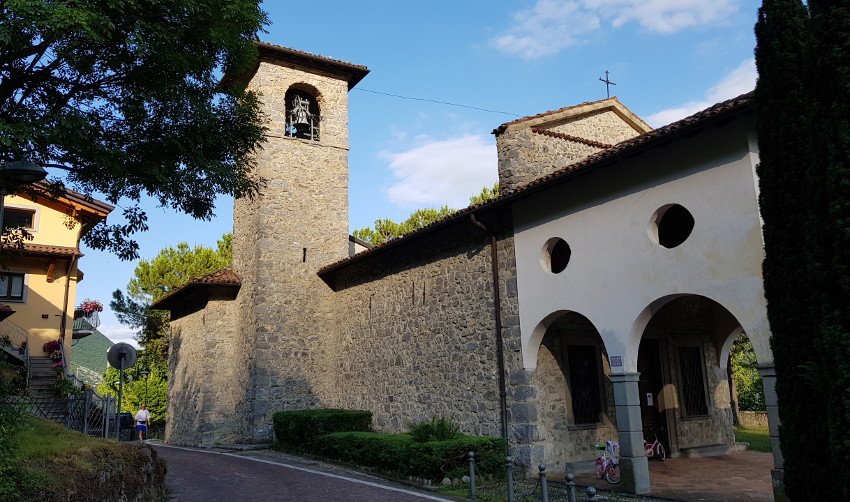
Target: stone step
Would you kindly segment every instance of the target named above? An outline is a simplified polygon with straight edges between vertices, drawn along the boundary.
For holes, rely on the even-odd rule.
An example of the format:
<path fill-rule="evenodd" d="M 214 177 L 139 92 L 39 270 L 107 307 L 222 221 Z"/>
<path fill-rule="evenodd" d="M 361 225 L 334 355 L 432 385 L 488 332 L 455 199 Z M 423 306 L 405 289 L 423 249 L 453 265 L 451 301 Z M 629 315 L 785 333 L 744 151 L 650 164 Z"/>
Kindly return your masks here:
<path fill-rule="evenodd" d="M 712 445 L 708 445 L 681 449 L 680 452 L 681 456 L 687 458 L 697 458 L 722 455 L 727 455 L 730 451 L 730 446 L 725 444 L 716 444 Z"/>

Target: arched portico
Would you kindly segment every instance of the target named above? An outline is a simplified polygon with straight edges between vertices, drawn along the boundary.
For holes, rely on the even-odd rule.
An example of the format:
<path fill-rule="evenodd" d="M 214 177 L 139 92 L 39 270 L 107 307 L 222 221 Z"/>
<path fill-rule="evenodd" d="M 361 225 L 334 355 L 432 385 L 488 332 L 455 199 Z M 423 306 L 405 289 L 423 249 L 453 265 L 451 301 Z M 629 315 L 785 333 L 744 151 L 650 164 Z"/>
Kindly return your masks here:
<path fill-rule="evenodd" d="M 560 310 L 545 316 L 532 332 L 524 349 L 524 361 L 533 354 L 534 382 L 539 390 L 540 435 L 544 448 L 544 462 L 555 470 L 561 465 L 593 461 L 593 444 L 610 439 L 619 441 L 624 484 L 631 492 L 644 493 L 650 490 L 649 470 L 643 447 L 643 438 L 653 438 L 656 431 L 671 456 L 703 455 L 728 451 L 734 443 L 730 391 L 726 371 L 729 347 L 744 325 L 734 313 L 718 302 L 703 295 L 678 293 L 657 298 L 637 314 L 631 328 L 600 330 L 590 318 L 571 310 Z M 576 376 L 571 374 L 571 361 L 579 360 L 582 352 L 597 362 L 602 381 L 599 387 L 584 386 L 599 395 L 598 421 L 580 419 L 588 413 L 575 409 L 581 398 L 574 389 Z M 617 367 L 609 357 L 611 347 L 623 356 Z"/>

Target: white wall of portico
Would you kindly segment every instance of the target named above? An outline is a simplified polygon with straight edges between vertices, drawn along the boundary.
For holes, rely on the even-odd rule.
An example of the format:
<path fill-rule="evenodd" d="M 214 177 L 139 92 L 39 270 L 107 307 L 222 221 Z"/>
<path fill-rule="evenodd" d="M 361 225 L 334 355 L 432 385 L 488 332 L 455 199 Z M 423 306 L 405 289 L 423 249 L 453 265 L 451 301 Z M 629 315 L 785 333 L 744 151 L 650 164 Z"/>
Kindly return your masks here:
<path fill-rule="evenodd" d="M 612 366 L 612 373 L 636 372 L 638 347 L 645 327 L 655 311 L 674 298 L 686 294 L 705 296 L 727 309 L 749 335 L 761 363 L 770 364 L 769 332 L 761 271 L 763 248 L 755 178 L 756 148 L 751 140 L 752 118 L 746 116 L 722 127 L 707 129 L 698 134 L 599 169 L 517 204 L 514 209 L 519 303 L 524 367 L 535 368 L 538 348 L 549 322 L 561 312 L 574 311 L 586 316 L 599 331 L 610 358 L 621 357 L 622 367 Z M 696 220 L 690 237 L 679 246 L 668 250 L 651 239 L 652 218 L 658 209 L 669 204 L 681 204 Z M 553 236 L 565 239 L 572 251 L 568 267 L 557 275 L 546 269 L 543 247 Z"/>

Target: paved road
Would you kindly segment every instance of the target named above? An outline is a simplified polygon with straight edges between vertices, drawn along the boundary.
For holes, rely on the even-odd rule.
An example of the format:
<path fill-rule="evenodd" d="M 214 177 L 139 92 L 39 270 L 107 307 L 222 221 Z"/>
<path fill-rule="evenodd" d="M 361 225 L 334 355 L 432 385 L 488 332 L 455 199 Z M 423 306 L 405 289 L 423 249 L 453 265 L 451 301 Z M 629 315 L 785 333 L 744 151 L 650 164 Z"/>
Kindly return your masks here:
<path fill-rule="evenodd" d="M 203 450 L 168 446 L 153 441 L 151 445 L 168 463 L 167 484 L 171 490 L 171 502 L 254 501 L 270 502 L 274 501 L 371 502 L 416 502 L 437 501 L 452 502 L 460 499 L 423 491 L 359 473 L 290 456 L 271 456 L 256 452 L 243 452 L 228 450 Z"/>

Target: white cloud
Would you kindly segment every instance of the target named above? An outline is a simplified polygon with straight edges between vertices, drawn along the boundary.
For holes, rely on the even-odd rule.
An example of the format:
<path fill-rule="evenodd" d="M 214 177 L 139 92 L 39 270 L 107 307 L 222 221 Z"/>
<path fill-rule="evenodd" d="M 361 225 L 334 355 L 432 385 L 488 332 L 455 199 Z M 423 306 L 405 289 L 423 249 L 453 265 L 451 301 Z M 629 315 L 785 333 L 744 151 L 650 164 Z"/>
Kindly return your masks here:
<path fill-rule="evenodd" d="M 514 25 L 503 34 L 491 39 L 491 45 L 505 53 L 517 55 L 525 59 L 537 59 L 553 55 L 568 47 L 583 43 L 582 36 L 600 29 L 602 19 L 609 20 L 615 28 L 633 21 L 651 31 L 667 34 L 676 32 L 689 27 L 721 23 L 739 8 L 735 0 L 582 0 L 538 0 L 534 6 L 514 13 Z"/>
<path fill-rule="evenodd" d="M 515 25 L 505 34 L 494 38 L 491 42 L 496 48 L 505 53 L 518 55 L 526 59 L 534 59 L 553 55 L 563 49 L 581 42 L 578 36 L 599 29 L 599 19 L 591 13 L 583 10 L 578 2 L 566 2 L 559 0 L 539 0 L 533 8 L 514 13 Z"/>
<path fill-rule="evenodd" d="M 389 167 L 397 181 L 389 186 L 386 191 L 390 201 L 406 209 L 415 209 L 426 206 L 439 206 L 446 204 L 454 208 L 461 208 L 469 205 L 469 197 L 478 193 L 485 186 L 490 186 L 497 181 L 497 161 L 496 150 L 490 138 L 482 135 L 466 135 L 457 138 L 445 140 L 427 140 L 420 138 L 424 143 L 400 153 L 382 152 L 380 157 L 389 161 Z"/>
<path fill-rule="evenodd" d="M 706 91 L 705 99 L 686 103 L 676 107 L 660 111 L 649 116 L 646 120 L 652 127 L 660 127 L 681 119 L 715 104 L 753 90 L 755 86 L 757 74 L 754 59 L 748 59 L 727 75 L 716 85 Z"/>
<path fill-rule="evenodd" d="M 133 346 L 137 349 L 141 348 L 138 343 L 134 338 L 136 331 L 126 326 L 119 324 L 105 324 L 98 327 L 98 331 L 107 337 L 111 341 L 115 343 L 127 343 Z"/>
<path fill-rule="evenodd" d="M 619 27 L 631 21 L 635 21 L 648 30 L 667 34 L 676 32 L 686 28 L 721 22 L 738 9 L 738 3 L 733 0 L 623 0 L 584 0 L 584 6 L 589 9 L 597 11 L 601 15 L 607 18 L 613 18 L 612 23 L 614 27 Z"/>

